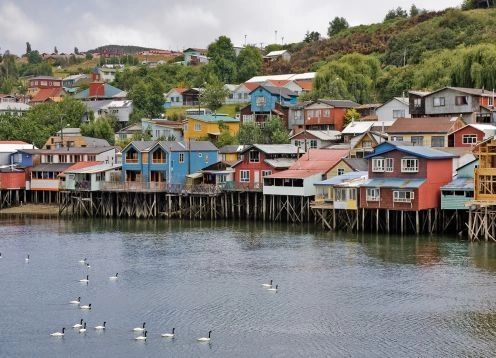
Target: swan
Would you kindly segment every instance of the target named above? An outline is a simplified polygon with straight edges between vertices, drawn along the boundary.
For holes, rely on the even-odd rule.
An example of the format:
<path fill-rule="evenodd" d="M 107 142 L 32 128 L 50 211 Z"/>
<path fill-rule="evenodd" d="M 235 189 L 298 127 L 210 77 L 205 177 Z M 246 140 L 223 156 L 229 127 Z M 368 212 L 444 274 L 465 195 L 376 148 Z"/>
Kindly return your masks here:
<path fill-rule="evenodd" d="M 118 277 L 118 273 L 117 272 L 114 276 L 110 276 L 109 279 L 113 280 L 111 279 L 117 279 Z"/>
<path fill-rule="evenodd" d="M 77 300 L 72 300 L 68 303 L 73 304 L 80 304 L 80 301 L 81 297 L 78 297 Z"/>
<path fill-rule="evenodd" d="M 85 279 L 80 279 L 79 282 L 87 282 L 85 283 L 89 282 L 89 274 L 88 276 L 87 274 Z"/>
<path fill-rule="evenodd" d="M 165 333 L 161 334 L 162 337 L 173 338 L 175 337 L 175 328 L 173 328 L 171 333 Z"/>
<path fill-rule="evenodd" d="M 132 330 L 134 331 L 145 331 L 145 326 L 146 322 L 143 322 L 143 323 L 142 327 L 137 327 Z"/>
<path fill-rule="evenodd" d="M 267 283 L 262 284 L 263 287 L 272 287 L 273 280 L 270 280 L 270 283 L 267 284 Z"/>
<path fill-rule="evenodd" d="M 86 322 L 84 322 L 84 324 L 83 328 L 79 329 L 79 333 L 85 333 L 86 331 Z"/>
<path fill-rule="evenodd" d="M 87 259 L 86 257 L 83 259 L 79 260 L 79 263 L 86 263 Z"/>
<path fill-rule="evenodd" d="M 139 336 L 135 337 L 135 340 L 146 340 L 147 338 L 147 332 L 146 330 L 144 331 L 142 336 Z"/>
<path fill-rule="evenodd" d="M 25 259 L 26 262 L 29 262 L 30 258 L 30 257 L 29 253 Z"/>
<path fill-rule="evenodd" d="M 209 342 L 211 339 L 211 334 L 212 330 L 210 330 L 208 334 L 208 337 L 202 337 L 197 339 L 197 341 L 202 342 Z"/>
<path fill-rule="evenodd" d="M 104 330 L 106 327 L 106 320 L 105 322 L 104 320 L 103 325 L 99 325 L 95 327 L 94 328 L 98 330 Z"/>
<path fill-rule="evenodd" d="M 50 333 L 50 336 L 54 336 L 59 337 L 64 336 L 65 331 L 65 327 L 63 327 L 61 332 L 56 332 Z"/>
<path fill-rule="evenodd" d="M 0 251 L 0 258 L 2 258 L 2 255 Z"/>
<path fill-rule="evenodd" d="M 89 263 L 86 263 L 86 268 L 89 269 L 91 267 Z"/>
<path fill-rule="evenodd" d="M 83 327 L 83 320 L 81 317 L 80 323 L 78 323 L 72 326 L 72 328 L 79 328 Z"/>
<path fill-rule="evenodd" d="M 86 309 L 90 310 L 91 308 L 91 303 L 87 305 L 84 305 L 80 306 L 80 309 Z"/>
<path fill-rule="evenodd" d="M 278 289 L 278 285 L 277 285 L 274 287 L 268 288 L 268 291 L 272 291 L 276 292 Z"/>

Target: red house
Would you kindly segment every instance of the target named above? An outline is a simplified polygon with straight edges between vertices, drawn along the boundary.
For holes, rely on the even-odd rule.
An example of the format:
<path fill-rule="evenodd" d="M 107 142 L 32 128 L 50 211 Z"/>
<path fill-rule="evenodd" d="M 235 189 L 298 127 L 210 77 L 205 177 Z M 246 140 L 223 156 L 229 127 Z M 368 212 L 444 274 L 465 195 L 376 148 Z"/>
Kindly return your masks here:
<path fill-rule="evenodd" d="M 332 130 L 343 131 L 345 119 L 345 114 L 348 109 L 360 107 L 359 104 L 349 100 L 329 100 L 321 99 L 307 105 L 304 109 L 304 124 L 305 129 L 322 130 Z"/>
<path fill-rule="evenodd" d="M 374 153 L 366 157 L 369 167 L 369 180 L 360 186 L 360 208 L 369 209 L 387 209 L 397 211 L 416 211 L 440 208 L 440 187 L 452 181 L 452 159 L 454 155 L 428 147 L 401 145 L 396 145 L 392 142 L 384 142 L 376 147 Z"/>
<path fill-rule="evenodd" d="M 263 179 L 264 177 L 280 171 L 288 169 L 304 152 L 299 148 L 291 144 L 253 144 L 245 147 L 241 152 L 241 159 L 231 166 L 235 170 L 234 179 L 234 184 L 235 188 L 250 189 L 262 189 Z"/>
<path fill-rule="evenodd" d="M 494 136 L 496 133 L 496 126 L 488 124 L 469 124 L 449 134 L 448 139 L 449 146 L 458 147 L 474 147 L 478 143 L 484 140 Z"/>

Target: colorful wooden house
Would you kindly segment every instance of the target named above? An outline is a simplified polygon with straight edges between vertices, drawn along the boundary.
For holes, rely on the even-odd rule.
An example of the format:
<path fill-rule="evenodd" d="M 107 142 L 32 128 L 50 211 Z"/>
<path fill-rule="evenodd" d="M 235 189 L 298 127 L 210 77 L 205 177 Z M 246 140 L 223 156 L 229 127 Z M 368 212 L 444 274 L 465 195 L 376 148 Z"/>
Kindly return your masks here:
<path fill-rule="evenodd" d="M 240 158 L 241 157 L 241 153 L 245 147 L 244 145 L 226 145 L 220 148 L 219 149 L 219 160 L 228 163 L 233 163 L 237 162 Z"/>
<path fill-rule="evenodd" d="M 342 175 L 346 173 L 360 171 L 368 171 L 368 164 L 366 159 L 360 158 L 351 158 L 345 157 L 340 160 L 335 166 L 333 166 L 331 170 L 326 173 L 325 178 L 329 179 L 333 177 Z"/>
<path fill-rule="evenodd" d="M 303 149 L 303 150 L 324 148 L 334 144 L 341 141 L 341 134 L 339 131 L 331 130 L 304 130 L 290 137 L 290 140 L 292 144 Z"/>
<path fill-rule="evenodd" d="M 179 107 L 183 106 L 183 98 L 182 94 L 188 89 L 186 88 L 172 88 L 171 90 L 164 94 L 165 100 L 165 105 L 163 105 L 167 108 L 174 107 Z"/>
<path fill-rule="evenodd" d="M 440 207 L 440 187 L 452 181 L 452 159 L 454 155 L 428 147 L 396 145 L 392 142 L 381 143 L 376 147 L 374 153 L 366 157 L 369 161 L 369 180 L 361 186 L 360 195 L 360 207 L 366 209 L 383 209 L 397 211 L 418 211 L 430 209 L 436 209 Z"/>
<path fill-rule="evenodd" d="M 457 176 L 449 183 L 441 187 L 441 209 L 446 210 L 460 210 L 467 211 L 467 203 L 474 199 L 474 171 L 477 166 L 478 161 L 474 159 L 474 160 L 457 169 Z"/>
<path fill-rule="evenodd" d="M 345 128 L 345 114 L 348 109 L 360 107 L 358 103 L 348 100 L 332 100 L 320 99 L 306 105 L 304 109 L 304 125 L 306 129 L 323 130 L 328 130 L 326 129 L 341 131 Z"/>
<path fill-rule="evenodd" d="M 60 187 L 62 190 L 83 191 L 99 191 L 105 189 L 105 184 L 119 182 L 121 177 L 121 164 L 107 164 L 100 162 L 82 162 L 74 164 L 58 176 L 61 178 Z"/>
<path fill-rule="evenodd" d="M 315 199 L 312 204 L 312 208 L 328 208 L 352 210 L 357 210 L 359 201 L 359 186 L 368 180 L 368 171 L 352 171 L 336 176 L 327 179 L 314 184 L 315 188 Z"/>
<path fill-rule="evenodd" d="M 169 185 L 185 184 L 186 180 L 186 176 L 199 171 L 204 168 L 218 161 L 218 150 L 211 142 L 205 141 L 171 142 L 163 141 L 159 142 L 149 141 L 134 141 L 127 145 L 122 152 L 122 182 L 150 183 L 161 183 Z"/>
<path fill-rule="evenodd" d="M 477 123 L 473 124 L 468 124 L 456 130 L 449 134 L 448 139 L 448 147 L 469 147 L 473 148 L 476 144 L 482 141 L 494 136 L 496 133 L 496 126 L 490 124 L 486 124 Z"/>
<path fill-rule="evenodd" d="M 217 138 L 221 133 L 222 127 L 226 128 L 233 137 L 239 132 L 240 120 L 224 114 L 212 114 L 210 115 L 187 115 L 183 123 L 184 140 L 211 138 Z"/>
<path fill-rule="evenodd" d="M 235 171 L 234 183 L 226 183 L 226 188 L 254 189 L 261 190 L 263 182 L 263 178 L 277 172 L 288 169 L 304 153 L 297 147 L 290 144 L 254 144 L 245 147 L 241 153 L 241 159 L 232 165 Z"/>
<path fill-rule="evenodd" d="M 461 117 L 425 117 L 421 118 L 399 118 L 387 129 L 388 139 L 390 141 L 403 141 L 410 142 L 416 146 L 439 147 L 447 147 L 449 134 L 465 126 L 465 123 Z"/>

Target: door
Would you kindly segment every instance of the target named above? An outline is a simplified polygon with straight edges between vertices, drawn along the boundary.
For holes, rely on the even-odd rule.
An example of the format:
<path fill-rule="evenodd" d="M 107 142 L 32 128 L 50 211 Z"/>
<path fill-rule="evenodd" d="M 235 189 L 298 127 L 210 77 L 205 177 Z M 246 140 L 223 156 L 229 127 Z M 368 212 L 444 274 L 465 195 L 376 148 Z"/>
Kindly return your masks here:
<path fill-rule="evenodd" d="M 259 184 L 260 178 L 260 172 L 257 170 L 255 170 L 254 173 L 254 188 L 259 188 L 260 186 L 260 182 Z"/>

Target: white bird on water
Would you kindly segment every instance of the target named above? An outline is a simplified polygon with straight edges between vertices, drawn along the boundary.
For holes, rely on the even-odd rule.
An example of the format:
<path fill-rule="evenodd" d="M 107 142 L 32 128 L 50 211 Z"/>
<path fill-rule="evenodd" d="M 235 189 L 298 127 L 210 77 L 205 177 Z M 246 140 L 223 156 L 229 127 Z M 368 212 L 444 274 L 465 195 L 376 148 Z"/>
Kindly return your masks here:
<path fill-rule="evenodd" d="M 84 305 L 80 306 L 80 309 L 84 309 L 91 310 L 91 303 L 87 305 Z"/>
<path fill-rule="evenodd" d="M 146 322 L 143 322 L 142 327 L 137 327 L 132 330 L 134 331 L 138 331 L 136 332 L 145 331 L 145 326 Z"/>
<path fill-rule="evenodd" d="M 212 331 L 211 329 L 208 333 L 208 337 L 202 337 L 197 339 L 197 341 L 202 342 L 209 342 L 211 339 L 211 335 Z"/>
<path fill-rule="evenodd" d="M 110 276 L 109 279 L 114 280 L 118 278 L 118 274 L 117 272 L 114 276 Z"/>
<path fill-rule="evenodd" d="M 64 336 L 65 331 L 65 327 L 63 327 L 61 332 L 54 332 L 50 334 L 50 336 L 59 337 Z"/>
<path fill-rule="evenodd" d="M 89 275 L 86 275 L 86 278 L 78 280 L 80 281 L 78 282 L 83 282 L 88 283 L 89 281 Z"/>
<path fill-rule="evenodd" d="M 25 262 L 29 262 L 30 258 L 30 256 L 29 253 L 25 259 Z"/>
<path fill-rule="evenodd" d="M 261 285 L 264 287 L 272 287 L 273 280 L 270 280 L 270 283 L 265 283 Z"/>
<path fill-rule="evenodd" d="M 86 322 L 84 322 L 84 326 L 80 329 L 79 328 L 79 333 L 85 333 L 86 331 Z"/>
<path fill-rule="evenodd" d="M 72 300 L 68 302 L 71 304 L 80 304 L 80 301 L 81 297 L 79 297 L 75 300 Z"/>
<path fill-rule="evenodd" d="M 135 340 L 143 340 L 143 341 L 147 339 L 147 332 L 146 329 L 143 333 L 143 335 L 135 337 Z"/>
<path fill-rule="evenodd" d="M 80 322 L 81 323 L 77 323 L 71 327 L 75 328 L 79 328 L 83 327 L 83 320 L 81 317 Z"/>
<path fill-rule="evenodd" d="M 103 325 L 99 325 L 95 327 L 94 328 L 98 330 L 104 330 L 106 327 L 106 320 L 105 322 L 104 320 Z"/>
<path fill-rule="evenodd" d="M 172 332 L 170 333 L 164 333 L 160 335 L 163 337 L 170 338 L 174 338 L 175 336 L 175 328 L 172 328 Z"/>

